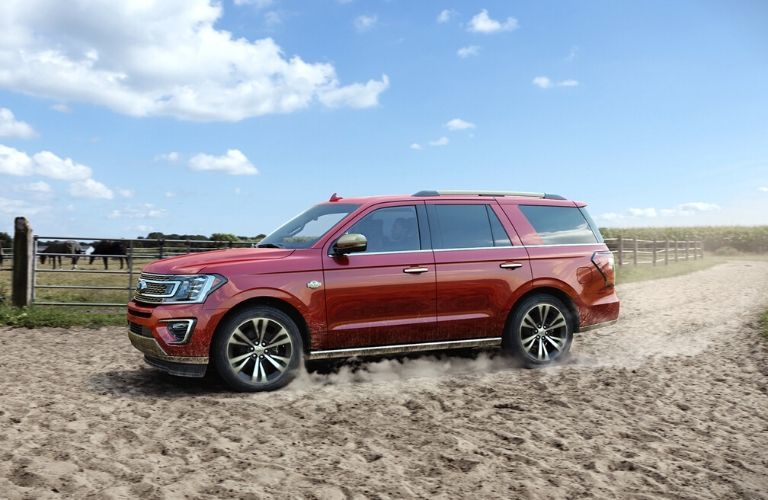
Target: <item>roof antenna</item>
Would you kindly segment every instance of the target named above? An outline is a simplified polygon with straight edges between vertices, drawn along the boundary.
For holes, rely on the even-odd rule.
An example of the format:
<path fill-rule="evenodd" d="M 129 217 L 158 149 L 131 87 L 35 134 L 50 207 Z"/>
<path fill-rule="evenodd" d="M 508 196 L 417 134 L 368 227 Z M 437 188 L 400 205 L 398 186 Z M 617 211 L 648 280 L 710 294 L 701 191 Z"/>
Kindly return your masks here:
<path fill-rule="evenodd" d="M 336 195 L 338 194 L 334 192 L 331 196 L 329 200 L 329 202 L 336 202 L 344 198 L 341 198 L 343 197 Z"/>

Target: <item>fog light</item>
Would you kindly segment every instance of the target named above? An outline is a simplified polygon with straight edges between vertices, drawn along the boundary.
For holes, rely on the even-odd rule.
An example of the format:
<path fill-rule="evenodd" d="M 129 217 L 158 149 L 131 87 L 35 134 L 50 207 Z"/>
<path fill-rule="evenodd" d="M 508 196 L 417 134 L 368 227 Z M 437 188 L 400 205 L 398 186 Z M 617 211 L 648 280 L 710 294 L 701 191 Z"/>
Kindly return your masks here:
<path fill-rule="evenodd" d="M 187 342 L 195 324 L 195 320 L 191 319 L 174 319 L 163 321 L 170 336 L 174 339 L 171 343 L 178 344 L 182 344 Z"/>

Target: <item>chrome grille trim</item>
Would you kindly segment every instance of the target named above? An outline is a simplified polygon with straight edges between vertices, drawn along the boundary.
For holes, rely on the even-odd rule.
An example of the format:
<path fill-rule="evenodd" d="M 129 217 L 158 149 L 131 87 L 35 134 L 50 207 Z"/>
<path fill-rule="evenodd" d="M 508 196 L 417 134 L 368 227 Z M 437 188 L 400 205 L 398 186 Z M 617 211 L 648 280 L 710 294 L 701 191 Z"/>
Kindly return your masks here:
<path fill-rule="evenodd" d="M 147 287 L 142 291 L 138 285 L 133 300 L 148 303 L 162 303 L 163 299 L 173 297 L 176 293 L 182 282 L 174 279 L 176 276 L 168 275 L 163 275 L 147 273 L 142 273 L 139 279 L 139 283 L 143 282 Z"/>

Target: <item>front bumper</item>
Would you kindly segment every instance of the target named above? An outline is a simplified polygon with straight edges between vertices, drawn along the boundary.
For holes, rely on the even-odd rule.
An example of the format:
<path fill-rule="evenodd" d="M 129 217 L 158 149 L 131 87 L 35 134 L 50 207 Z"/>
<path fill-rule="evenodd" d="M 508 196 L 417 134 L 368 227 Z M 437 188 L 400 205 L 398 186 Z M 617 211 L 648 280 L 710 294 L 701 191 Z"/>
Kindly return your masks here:
<path fill-rule="evenodd" d="M 220 315 L 213 311 L 204 310 L 200 305 L 184 305 L 150 306 L 132 301 L 128 304 L 127 319 L 129 323 L 129 340 L 135 348 L 144 354 L 147 363 L 174 375 L 191 376 L 204 376 L 209 360 L 210 343 Z M 194 319 L 194 328 L 185 343 L 175 343 L 176 339 L 168 332 L 167 321 L 175 319 Z"/>

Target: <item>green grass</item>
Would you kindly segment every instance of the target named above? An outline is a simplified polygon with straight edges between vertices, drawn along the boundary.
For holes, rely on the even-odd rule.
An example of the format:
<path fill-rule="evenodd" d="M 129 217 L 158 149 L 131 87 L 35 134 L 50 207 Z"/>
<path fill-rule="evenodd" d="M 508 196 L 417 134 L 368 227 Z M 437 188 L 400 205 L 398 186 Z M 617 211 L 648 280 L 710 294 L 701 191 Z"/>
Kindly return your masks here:
<path fill-rule="evenodd" d="M 99 309 L 77 308 L 68 308 L 48 306 L 36 306 L 25 308 L 16 308 L 8 306 L 0 306 L 0 325 L 29 328 L 52 327 L 68 328 L 75 327 L 98 328 L 104 326 L 121 326 L 126 324 L 125 312 L 108 311 Z"/>
<path fill-rule="evenodd" d="M 760 320 L 761 331 L 764 336 L 768 339 L 768 311 L 767 311 L 765 312 L 764 312 Z"/>
<path fill-rule="evenodd" d="M 677 262 L 671 262 L 667 267 L 662 263 L 657 264 L 657 266 L 646 264 L 635 266 L 629 264 L 616 268 L 616 280 L 617 284 L 627 283 L 678 276 L 710 268 L 727 260 L 726 258 L 718 257 L 706 257 L 702 259 Z"/>

